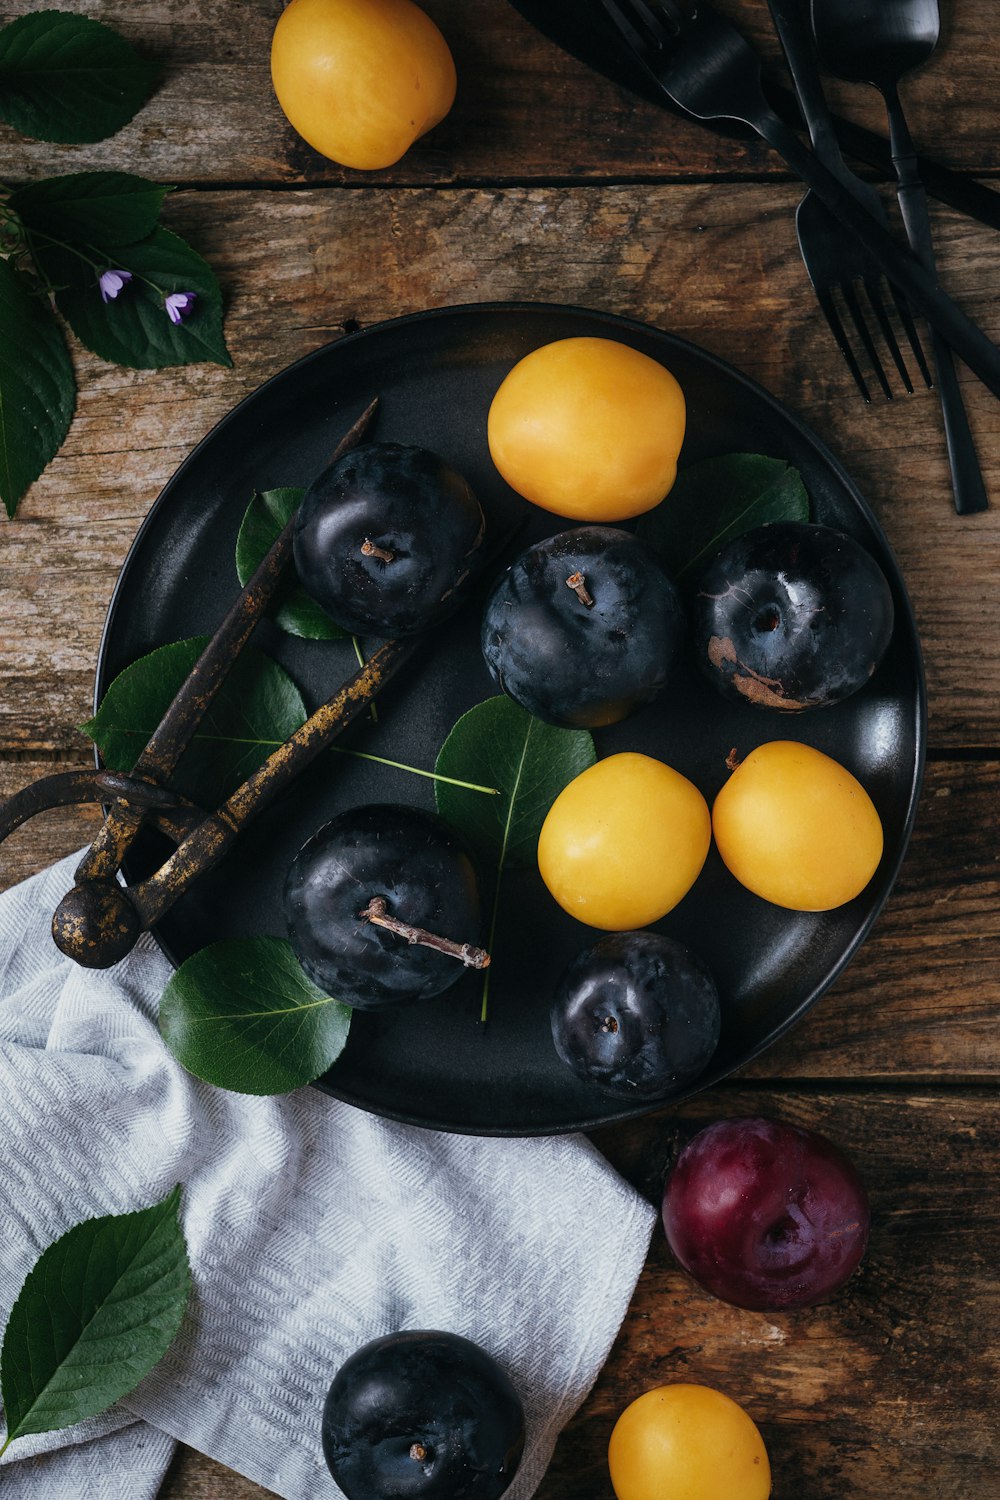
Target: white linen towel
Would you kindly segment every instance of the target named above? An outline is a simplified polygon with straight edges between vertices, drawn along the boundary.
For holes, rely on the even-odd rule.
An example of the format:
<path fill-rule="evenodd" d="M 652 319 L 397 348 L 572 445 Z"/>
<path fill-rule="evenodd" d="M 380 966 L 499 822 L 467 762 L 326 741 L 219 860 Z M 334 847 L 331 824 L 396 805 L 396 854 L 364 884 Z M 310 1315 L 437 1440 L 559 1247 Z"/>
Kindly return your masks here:
<path fill-rule="evenodd" d="M 2 1500 L 153 1500 L 178 1438 L 290 1500 L 340 1496 L 324 1464 L 319 1440 L 322 1406 L 331 1377 L 349 1353 L 376 1336 L 406 1328 L 447 1329 L 474 1339 L 506 1368 L 525 1402 L 529 1439 L 509 1500 L 527 1500 L 544 1473 L 558 1433 L 597 1378 L 627 1307 L 648 1246 L 655 1210 L 620 1179 L 583 1137 L 478 1140 L 393 1124 L 306 1089 L 282 1098 L 257 1098 L 219 1091 L 189 1076 L 164 1048 L 154 1016 L 170 966 L 147 937 L 123 963 L 106 972 L 84 971 L 58 954 L 50 938 L 51 912 L 72 882 L 75 856 L 0 896 L 0 1216 L 5 1244 L 0 1266 L 0 1319 L 4 1324 L 25 1276 L 42 1250 L 68 1228 L 87 1217 L 129 1211 L 154 1203 L 180 1181 L 194 1290 L 180 1335 L 160 1365 L 114 1410 L 63 1432 L 17 1440 L 0 1466 Z"/>

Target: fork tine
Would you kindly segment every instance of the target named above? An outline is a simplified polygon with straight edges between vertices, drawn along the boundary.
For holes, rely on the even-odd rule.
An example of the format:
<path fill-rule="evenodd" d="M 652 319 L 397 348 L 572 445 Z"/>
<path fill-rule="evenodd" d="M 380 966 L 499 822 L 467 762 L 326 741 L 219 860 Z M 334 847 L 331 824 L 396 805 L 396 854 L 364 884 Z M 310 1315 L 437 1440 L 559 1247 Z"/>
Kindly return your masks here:
<path fill-rule="evenodd" d="M 922 377 L 928 389 L 933 387 L 933 379 L 906 299 L 890 281 L 889 287 L 896 309 Z"/>
<path fill-rule="evenodd" d="M 831 295 L 827 289 L 814 283 L 816 297 L 836 342 L 862 397 L 867 404 L 871 405 L 871 396 L 844 329 Z"/>
<path fill-rule="evenodd" d="M 875 278 L 864 278 L 864 284 L 869 304 L 876 319 L 897 371 L 907 392 L 913 394 L 914 388 L 888 316 L 879 283 Z"/>
<path fill-rule="evenodd" d="M 871 366 L 887 400 L 891 401 L 893 397 L 883 366 L 876 349 L 868 326 L 854 290 L 853 283 L 844 281 L 840 285 L 840 290 L 849 312 L 856 331 L 863 344 Z"/>

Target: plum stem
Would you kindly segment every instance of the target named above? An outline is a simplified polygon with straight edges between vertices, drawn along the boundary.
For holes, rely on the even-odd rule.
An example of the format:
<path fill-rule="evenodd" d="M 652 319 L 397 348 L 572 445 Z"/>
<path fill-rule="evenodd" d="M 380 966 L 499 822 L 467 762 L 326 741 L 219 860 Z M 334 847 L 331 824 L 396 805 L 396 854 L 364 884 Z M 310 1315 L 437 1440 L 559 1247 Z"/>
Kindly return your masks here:
<path fill-rule="evenodd" d="M 395 552 L 379 546 L 369 538 L 366 537 L 361 545 L 361 554 L 367 557 L 374 557 L 388 564 L 395 560 Z"/>
<path fill-rule="evenodd" d="M 739 753 L 737 747 L 732 747 L 725 759 L 725 764 L 731 773 L 739 767 L 742 762 L 742 757 Z"/>
<path fill-rule="evenodd" d="M 424 1445 L 419 1442 L 414 1442 L 411 1446 L 409 1450 L 408 1456 L 416 1462 L 423 1462 L 427 1456 L 427 1451 Z"/>
<path fill-rule="evenodd" d="M 426 931 L 389 915 L 385 898 L 379 895 L 371 898 L 366 908 L 359 913 L 359 918 L 389 930 L 409 943 L 425 946 L 461 961 L 465 966 L 479 970 L 487 968 L 490 964 L 490 956 L 484 949 L 467 943 L 461 943 Z"/>
<path fill-rule="evenodd" d="M 593 608 L 595 603 L 594 599 L 587 589 L 584 575 L 581 571 L 577 571 L 565 580 L 566 585 L 573 590 L 582 604 L 589 609 Z"/>

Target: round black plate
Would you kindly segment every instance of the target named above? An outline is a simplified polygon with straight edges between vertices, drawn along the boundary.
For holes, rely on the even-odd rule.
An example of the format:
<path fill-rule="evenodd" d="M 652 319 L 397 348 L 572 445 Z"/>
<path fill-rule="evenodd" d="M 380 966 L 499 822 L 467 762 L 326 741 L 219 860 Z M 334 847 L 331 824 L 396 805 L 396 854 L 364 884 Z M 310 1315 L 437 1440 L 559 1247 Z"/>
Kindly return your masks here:
<path fill-rule="evenodd" d="M 470 478 L 493 522 L 531 511 L 523 545 L 561 527 L 559 519 L 531 509 L 501 482 L 489 459 L 485 426 L 490 401 L 505 372 L 527 351 L 556 338 L 591 334 L 624 340 L 668 365 L 686 392 L 689 422 L 682 460 L 745 449 L 785 458 L 803 472 L 817 519 L 853 534 L 878 558 L 893 586 L 898 619 L 890 652 L 866 689 L 838 707 L 792 719 L 728 704 L 687 667 L 663 697 L 629 721 L 595 735 L 600 756 L 631 747 L 662 758 L 696 782 L 710 802 L 726 777 L 725 756 L 773 738 L 802 738 L 846 764 L 869 789 L 884 822 L 887 852 L 864 895 L 832 914 L 793 914 L 768 905 L 736 884 L 713 851 L 694 889 L 661 926 L 705 956 L 716 975 L 725 1008 L 722 1045 L 699 1086 L 709 1085 L 757 1054 L 798 1019 L 840 972 L 866 934 L 892 886 L 910 831 L 922 770 L 925 708 L 919 643 L 902 579 L 878 524 L 847 476 L 808 429 L 747 378 L 695 346 L 637 322 L 579 309 L 533 304 L 501 304 L 439 310 L 396 320 L 344 338 L 297 363 L 240 404 L 198 447 L 160 494 L 129 553 L 110 607 L 98 666 L 97 699 L 119 670 L 159 644 L 212 629 L 235 592 L 234 543 L 252 489 L 308 482 L 375 392 L 384 399 L 376 437 L 433 447 Z M 478 1026 L 480 978 L 471 973 L 439 1000 L 385 1014 L 357 1014 L 346 1049 L 320 1085 L 337 1096 L 387 1116 L 451 1131 L 501 1134 L 553 1133 L 643 1112 L 586 1088 L 559 1062 L 550 1040 L 547 1010 L 553 984 L 569 959 L 598 936 L 559 912 L 535 873 L 505 878 L 487 1028 Z M 308 836 L 343 807 L 373 800 L 434 805 L 431 782 L 352 757 L 327 752 L 242 839 L 236 852 L 171 911 L 155 935 L 175 964 L 215 939 L 262 933 L 282 935 L 281 891 L 288 863 Z M 458 715 L 495 691 L 478 650 L 478 610 L 470 604 L 443 630 L 379 702 L 379 725 L 360 719 L 342 742 L 427 769 Z M 264 622 L 254 639 L 287 667 L 313 708 L 355 667 L 350 644 L 295 641 Z M 147 873 L 134 858 L 125 877 Z"/>

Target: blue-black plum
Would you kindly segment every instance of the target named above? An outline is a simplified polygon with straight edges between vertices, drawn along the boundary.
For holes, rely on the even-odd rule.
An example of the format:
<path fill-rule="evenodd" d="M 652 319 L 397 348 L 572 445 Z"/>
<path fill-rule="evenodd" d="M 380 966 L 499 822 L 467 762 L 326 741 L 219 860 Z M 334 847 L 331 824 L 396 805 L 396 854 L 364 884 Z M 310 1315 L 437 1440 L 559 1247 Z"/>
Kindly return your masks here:
<path fill-rule="evenodd" d="M 551 1007 L 552 1036 L 558 1054 L 581 1079 L 619 1097 L 643 1100 L 664 1097 L 686 1086 L 702 1073 L 717 1047 L 720 1031 L 720 1008 L 716 985 L 704 961 L 680 943 L 650 931 L 611 933 L 578 956 L 566 971 Z"/>
<path fill-rule="evenodd" d="M 350 1357 L 335 1376 L 325 1403 L 322 1427 L 323 1450 L 331 1473 L 348 1500 L 497 1500 L 515 1475 L 524 1446 L 524 1416 L 518 1393 L 502 1368 L 474 1342 L 447 1332 L 407 1331 L 373 1340 Z"/>
<path fill-rule="evenodd" d="M 481 903 L 475 866 L 463 843 L 438 816 L 410 806 L 374 804 L 348 810 L 327 824 L 303 846 L 290 867 L 284 888 L 284 908 L 290 941 L 305 972 L 326 994 L 362 1010 L 432 997 L 451 986 L 469 966 L 484 968 L 488 959 L 476 944 L 481 926 Z"/>
<path fill-rule="evenodd" d="M 475 573 L 485 533 L 483 512 L 466 479 L 438 456 L 420 447 L 372 443 L 359 446 L 328 467 L 309 487 L 296 517 L 293 546 L 296 569 L 306 590 L 342 628 L 353 633 L 396 637 L 416 633 L 444 616 L 462 599 L 462 585 Z"/>
<path fill-rule="evenodd" d="M 838 703 L 862 687 L 874 673 L 891 641 L 894 619 L 892 594 L 880 566 L 858 542 L 837 530 L 811 523 L 779 522 L 749 530 L 731 541 L 716 557 L 700 580 L 694 607 L 694 639 L 699 664 L 716 687 L 728 697 L 761 707 L 794 712 Z"/>
<path fill-rule="evenodd" d="M 485 607 L 481 637 L 483 653 L 491 674 L 501 689 L 535 716 L 557 726 L 594 728 L 616 723 L 661 692 L 684 636 L 684 614 L 675 585 L 651 550 L 633 535 L 613 527 L 591 526 L 564 531 L 527 549 L 497 582 Z"/>

